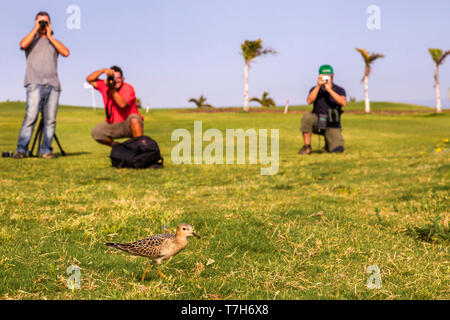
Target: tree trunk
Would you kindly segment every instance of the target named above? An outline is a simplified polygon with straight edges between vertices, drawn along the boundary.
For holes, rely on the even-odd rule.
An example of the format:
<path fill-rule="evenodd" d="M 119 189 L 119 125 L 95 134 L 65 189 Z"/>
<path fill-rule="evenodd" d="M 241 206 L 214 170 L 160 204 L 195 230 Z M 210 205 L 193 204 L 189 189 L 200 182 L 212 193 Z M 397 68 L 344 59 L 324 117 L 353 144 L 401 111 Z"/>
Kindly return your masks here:
<path fill-rule="evenodd" d="M 437 63 L 435 66 L 435 83 L 436 101 L 436 112 L 439 113 L 442 111 L 441 106 L 440 90 L 439 81 L 439 67 Z"/>
<path fill-rule="evenodd" d="M 368 82 L 368 77 L 366 74 L 364 77 L 364 93 L 365 107 L 365 111 L 366 113 L 370 113 L 370 103 L 368 89 L 369 89 Z"/>
<path fill-rule="evenodd" d="M 244 111 L 248 113 L 249 109 L 248 104 L 249 104 L 248 97 L 248 79 L 249 63 L 247 62 L 245 63 L 244 76 Z"/>

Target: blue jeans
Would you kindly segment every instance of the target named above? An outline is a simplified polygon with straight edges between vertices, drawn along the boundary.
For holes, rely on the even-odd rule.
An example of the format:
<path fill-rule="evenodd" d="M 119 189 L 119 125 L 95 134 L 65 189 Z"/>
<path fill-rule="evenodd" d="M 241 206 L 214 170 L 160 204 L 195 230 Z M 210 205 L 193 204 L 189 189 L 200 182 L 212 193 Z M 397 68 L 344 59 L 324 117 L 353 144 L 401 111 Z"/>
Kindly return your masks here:
<path fill-rule="evenodd" d="M 19 136 L 18 143 L 16 151 L 28 154 L 28 146 L 31 139 L 38 116 L 40 111 L 42 111 L 44 124 L 43 131 L 43 141 L 39 151 L 42 154 L 52 153 L 53 150 L 51 146 L 55 131 L 56 121 L 60 91 L 49 85 L 41 85 L 31 84 L 26 87 L 27 92 L 26 111 L 25 116 Z"/>

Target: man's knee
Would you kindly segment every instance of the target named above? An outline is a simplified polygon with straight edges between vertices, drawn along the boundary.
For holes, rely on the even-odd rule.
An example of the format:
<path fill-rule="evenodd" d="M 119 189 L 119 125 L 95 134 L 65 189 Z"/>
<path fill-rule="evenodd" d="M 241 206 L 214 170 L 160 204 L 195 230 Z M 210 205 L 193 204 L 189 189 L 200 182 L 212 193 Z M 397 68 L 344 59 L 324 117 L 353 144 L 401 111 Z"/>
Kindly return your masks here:
<path fill-rule="evenodd" d="M 306 114 L 302 117 L 300 131 L 304 133 L 312 133 L 314 130 L 314 125 L 317 121 L 317 117 L 316 115 L 312 113 L 307 113 L 309 114 Z"/>
<path fill-rule="evenodd" d="M 130 127 L 140 127 L 142 126 L 141 123 L 137 117 L 132 117 L 130 120 Z"/>
<path fill-rule="evenodd" d="M 344 151 L 344 139 L 342 134 L 342 130 L 337 128 L 331 128 L 326 130 L 325 137 L 328 151 L 331 153 L 343 153 Z"/>
<path fill-rule="evenodd" d="M 100 141 L 105 139 L 108 138 L 104 133 L 103 130 L 101 130 L 100 126 L 97 126 L 92 129 L 91 134 L 92 138 L 97 141 Z"/>

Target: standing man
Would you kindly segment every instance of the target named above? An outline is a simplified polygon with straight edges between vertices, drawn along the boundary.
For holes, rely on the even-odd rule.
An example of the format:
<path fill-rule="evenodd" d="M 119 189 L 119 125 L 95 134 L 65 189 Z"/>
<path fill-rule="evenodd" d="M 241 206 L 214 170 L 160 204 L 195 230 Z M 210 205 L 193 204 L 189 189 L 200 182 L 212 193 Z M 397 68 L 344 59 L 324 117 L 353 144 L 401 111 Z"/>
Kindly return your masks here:
<path fill-rule="evenodd" d="M 108 146 L 113 147 L 115 143 L 114 139 L 129 137 L 139 137 L 143 135 L 143 117 L 139 113 L 137 109 L 135 90 L 132 85 L 124 82 L 124 76 L 121 68 L 117 66 L 112 66 L 111 68 L 101 69 L 90 74 L 86 80 L 97 90 L 102 94 L 106 113 L 106 122 L 101 123 L 94 128 L 91 133 L 92 137 L 98 142 Z M 103 74 L 107 75 L 107 79 L 98 79 Z"/>
<path fill-rule="evenodd" d="M 58 56 L 68 57 L 70 53 L 68 49 L 60 42 L 53 38 L 53 33 L 49 13 L 41 11 L 35 16 L 35 25 L 32 31 L 21 40 L 20 46 L 25 52 L 27 62 L 25 80 L 24 84 L 27 92 L 26 111 L 25 116 L 19 136 L 15 157 L 20 160 L 28 155 L 28 146 L 31 139 L 38 116 L 40 111 L 42 111 L 44 124 L 43 131 L 43 142 L 38 153 L 45 159 L 55 159 L 51 145 L 55 130 L 58 104 L 61 88 L 57 71 L 57 62 Z"/>
<path fill-rule="evenodd" d="M 312 133 L 321 134 L 325 135 L 325 143 L 324 152 L 336 153 L 340 153 L 344 152 L 344 142 L 340 120 L 343 112 L 342 109 L 347 103 L 345 90 L 334 83 L 334 71 L 331 65 L 324 65 L 319 68 L 319 76 L 317 85 L 310 90 L 307 100 L 307 104 L 313 104 L 313 112 L 303 116 L 300 129 L 303 135 L 304 145 L 298 153 L 302 155 L 308 155 L 312 153 L 311 142 Z"/>

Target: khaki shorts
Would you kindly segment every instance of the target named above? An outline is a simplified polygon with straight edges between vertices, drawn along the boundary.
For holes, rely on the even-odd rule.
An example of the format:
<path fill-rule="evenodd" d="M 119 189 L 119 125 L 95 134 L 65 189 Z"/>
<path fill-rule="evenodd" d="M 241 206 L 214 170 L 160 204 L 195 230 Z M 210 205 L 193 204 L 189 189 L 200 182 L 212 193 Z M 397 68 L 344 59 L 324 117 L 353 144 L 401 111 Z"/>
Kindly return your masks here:
<path fill-rule="evenodd" d="M 327 128 L 324 135 L 325 137 L 325 141 L 327 148 L 329 152 L 333 152 L 336 148 L 340 147 L 344 148 L 344 139 L 342 133 L 342 128 Z M 318 119 L 317 115 L 313 113 L 308 113 L 310 114 L 305 114 L 302 118 L 301 124 L 300 131 L 304 133 L 312 133 L 319 134 L 318 125 Z"/>
<path fill-rule="evenodd" d="M 110 123 L 104 122 L 94 127 L 91 133 L 92 137 L 96 140 L 103 140 L 108 138 L 111 139 L 116 139 L 128 137 L 132 137 L 132 134 L 130 126 L 130 120 L 136 117 L 143 128 L 143 122 L 140 116 L 136 114 L 131 114 L 125 121 L 118 123 Z"/>

